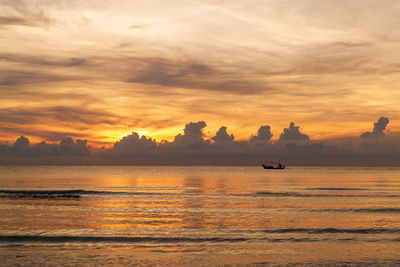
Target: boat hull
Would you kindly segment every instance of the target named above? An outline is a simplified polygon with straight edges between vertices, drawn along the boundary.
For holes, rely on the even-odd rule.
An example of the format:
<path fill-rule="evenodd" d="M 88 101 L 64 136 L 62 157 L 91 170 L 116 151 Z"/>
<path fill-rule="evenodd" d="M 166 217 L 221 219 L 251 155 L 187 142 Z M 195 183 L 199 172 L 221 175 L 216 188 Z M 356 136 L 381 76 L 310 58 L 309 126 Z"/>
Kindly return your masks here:
<path fill-rule="evenodd" d="M 285 166 L 280 167 L 270 166 L 269 166 L 262 164 L 262 167 L 265 169 L 285 169 Z"/>

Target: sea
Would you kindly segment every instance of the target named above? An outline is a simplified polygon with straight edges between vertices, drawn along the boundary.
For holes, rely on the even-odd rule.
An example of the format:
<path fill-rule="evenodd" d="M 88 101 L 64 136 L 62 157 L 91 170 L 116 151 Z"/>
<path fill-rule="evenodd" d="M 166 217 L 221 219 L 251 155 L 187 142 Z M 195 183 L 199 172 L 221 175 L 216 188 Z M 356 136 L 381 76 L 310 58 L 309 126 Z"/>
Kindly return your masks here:
<path fill-rule="evenodd" d="M 400 167 L 288 167 L 283 170 L 264 170 L 261 166 L 251 167 L 226 167 L 90 166 L 0 166 L 0 266 L 400 266 Z"/>

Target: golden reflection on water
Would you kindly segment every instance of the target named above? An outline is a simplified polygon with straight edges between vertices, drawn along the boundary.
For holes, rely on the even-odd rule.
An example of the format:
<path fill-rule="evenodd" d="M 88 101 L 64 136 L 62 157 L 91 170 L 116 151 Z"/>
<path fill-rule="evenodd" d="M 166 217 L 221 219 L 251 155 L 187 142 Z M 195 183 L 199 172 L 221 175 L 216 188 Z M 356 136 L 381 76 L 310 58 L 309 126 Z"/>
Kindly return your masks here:
<path fill-rule="evenodd" d="M 381 241 L 397 238 L 400 231 L 400 208 L 399 185 L 396 179 L 400 179 L 399 173 L 369 172 L 365 173 L 340 171 L 336 173 L 303 169 L 283 172 L 264 172 L 249 168 L 225 169 L 217 168 L 182 168 L 175 172 L 170 168 L 161 168 L 157 171 L 147 168 L 140 169 L 130 168 L 116 170 L 104 168 L 94 174 L 86 168 L 84 174 L 68 174 L 68 178 L 62 177 L 54 178 L 50 173 L 41 180 L 36 176 L 31 180 L 24 178 L 17 180 L 20 187 L 29 186 L 32 181 L 35 188 L 45 188 L 49 184 L 57 184 L 58 189 L 81 189 L 87 191 L 75 199 L 63 198 L 58 199 L 32 198 L 0 198 L 1 219 L 0 226 L 3 234 L 15 235 L 84 236 L 104 236 L 111 237 L 126 236 L 187 238 L 191 240 L 172 243 L 164 241 L 148 241 L 138 244 L 129 244 L 131 251 L 149 252 L 153 249 L 167 253 L 199 252 L 221 253 L 229 263 L 241 259 L 246 263 L 256 258 L 261 261 L 268 256 L 278 261 L 282 257 L 301 259 L 345 259 L 351 257 L 373 257 L 378 258 L 382 255 L 396 255 L 397 242 Z M 244 238 L 244 242 L 189 241 L 202 238 Z M 368 229 L 389 230 L 381 233 L 369 233 Z M 9 185 L 13 183 L 4 178 L 4 184 Z M 385 183 L 385 188 L 377 186 Z"/>
<path fill-rule="evenodd" d="M 112 176 L 102 176 L 94 178 L 92 178 L 93 183 L 98 187 L 121 187 L 119 188 L 128 187 L 136 187 L 137 183 L 136 179 L 133 179 L 128 177 L 124 177 L 120 176 L 120 177 L 114 175 Z"/>

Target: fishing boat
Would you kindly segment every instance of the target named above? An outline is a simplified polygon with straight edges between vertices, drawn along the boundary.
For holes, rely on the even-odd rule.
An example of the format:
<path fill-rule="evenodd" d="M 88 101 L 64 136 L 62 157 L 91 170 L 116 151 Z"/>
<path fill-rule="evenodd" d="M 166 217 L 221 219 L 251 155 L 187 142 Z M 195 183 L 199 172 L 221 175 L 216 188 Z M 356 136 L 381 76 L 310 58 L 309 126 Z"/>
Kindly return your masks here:
<path fill-rule="evenodd" d="M 266 163 L 261 166 L 265 169 L 285 169 L 285 165 L 281 164 L 280 161 L 276 162 L 270 161 L 266 161 Z"/>

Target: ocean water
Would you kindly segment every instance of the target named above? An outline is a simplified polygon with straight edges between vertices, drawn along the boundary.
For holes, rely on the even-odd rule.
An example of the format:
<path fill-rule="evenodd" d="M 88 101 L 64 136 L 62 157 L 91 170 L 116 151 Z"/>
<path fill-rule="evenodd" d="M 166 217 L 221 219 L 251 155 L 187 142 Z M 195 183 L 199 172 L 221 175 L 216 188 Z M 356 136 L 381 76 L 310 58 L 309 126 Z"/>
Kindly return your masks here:
<path fill-rule="evenodd" d="M 170 167 L 28 166 L 0 166 L 0 266 L 85 266 L 106 265 L 173 266 L 319 266 L 393 266 L 400 265 L 400 168 L 332 168 L 290 167 L 284 170 L 265 170 L 260 167 Z"/>

